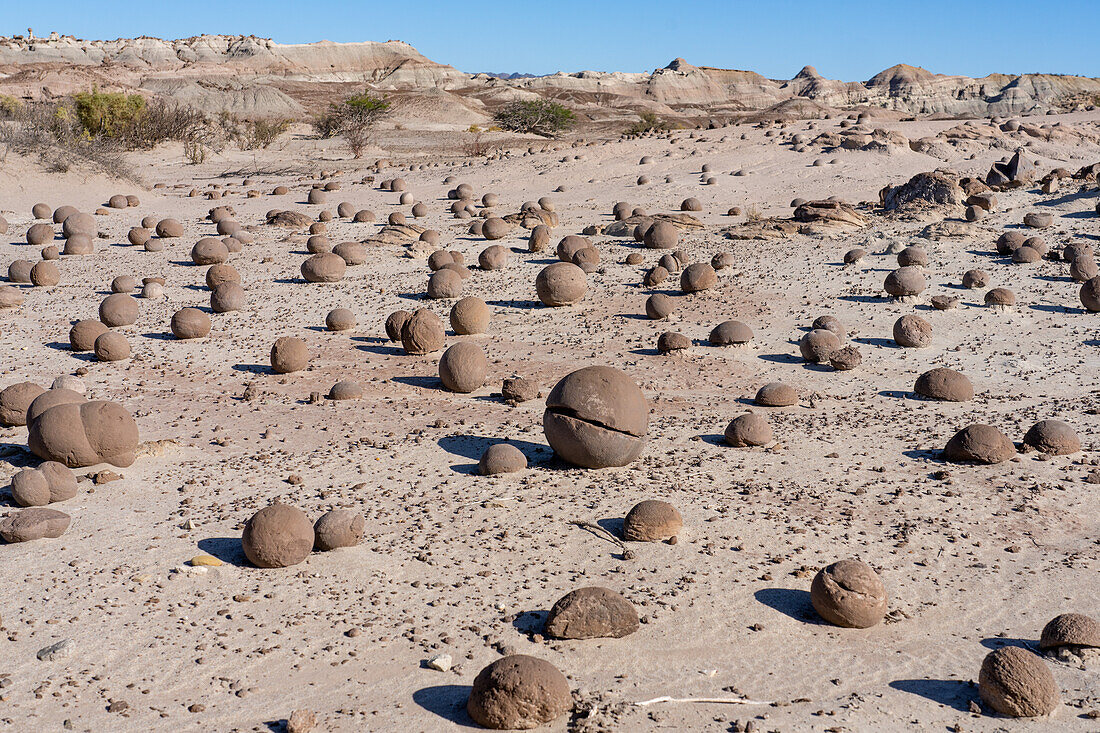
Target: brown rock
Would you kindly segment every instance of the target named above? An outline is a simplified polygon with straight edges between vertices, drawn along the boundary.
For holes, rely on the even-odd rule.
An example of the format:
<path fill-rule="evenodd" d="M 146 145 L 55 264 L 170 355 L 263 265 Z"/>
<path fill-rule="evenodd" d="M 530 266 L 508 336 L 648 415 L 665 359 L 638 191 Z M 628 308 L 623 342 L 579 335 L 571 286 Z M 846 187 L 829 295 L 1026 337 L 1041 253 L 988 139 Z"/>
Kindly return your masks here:
<path fill-rule="evenodd" d="M 811 585 L 811 602 L 815 610 L 827 621 L 835 625 L 848 628 L 866 628 L 878 624 L 886 613 L 887 603 L 885 587 L 875 571 L 867 564 L 857 560 L 842 560 L 830 565 L 818 572 Z"/>
<path fill-rule="evenodd" d="M 593 586 L 580 588 L 569 592 L 555 603 L 549 613 L 545 627 L 546 635 L 555 638 L 566 639 L 620 638 L 636 632 L 639 627 L 638 615 L 633 605 L 619 593 L 604 587 Z"/>
<path fill-rule="evenodd" d="M 287 504 L 274 504 L 259 511 L 246 522 L 242 535 L 242 548 L 249 561 L 260 568 L 279 568 L 298 564 L 307 558 L 315 544 L 314 528 L 303 511 Z"/>

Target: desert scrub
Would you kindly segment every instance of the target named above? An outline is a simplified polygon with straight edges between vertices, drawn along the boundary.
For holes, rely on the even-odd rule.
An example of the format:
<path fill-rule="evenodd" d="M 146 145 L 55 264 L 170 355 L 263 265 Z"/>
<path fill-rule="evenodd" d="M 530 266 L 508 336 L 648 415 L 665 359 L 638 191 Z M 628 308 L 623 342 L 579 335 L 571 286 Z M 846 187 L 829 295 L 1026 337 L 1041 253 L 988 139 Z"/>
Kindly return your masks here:
<path fill-rule="evenodd" d="M 559 103 L 549 100 L 528 100 L 509 103 L 499 110 L 494 117 L 503 129 L 515 132 L 536 134 L 545 137 L 553 137 L 575 125 L 575 113 Z"/>
<path fill-rule="evenodd" d="M 81 92 L 73 95 L 75 113 L 84 133 L 91 137 L 105 136 L 110 138 L 122 136 L 126 131 L 141 115 L 145 109 L 146 101 L 141 95 L 131 94 L 99 92 L 98 87 L 89 92 Z"/>
<path fill-rule="evenodd" d="M 344 138 L 355 158 L 360 158 L 369 141 L 375 125 L 390 109 L 390 103 L 383 98 L 366 92 L 346 98 L 341 102 L 331 104 L 328 110 L 313 122 L 314 129 L 323 140 L 338 136 Z"/>

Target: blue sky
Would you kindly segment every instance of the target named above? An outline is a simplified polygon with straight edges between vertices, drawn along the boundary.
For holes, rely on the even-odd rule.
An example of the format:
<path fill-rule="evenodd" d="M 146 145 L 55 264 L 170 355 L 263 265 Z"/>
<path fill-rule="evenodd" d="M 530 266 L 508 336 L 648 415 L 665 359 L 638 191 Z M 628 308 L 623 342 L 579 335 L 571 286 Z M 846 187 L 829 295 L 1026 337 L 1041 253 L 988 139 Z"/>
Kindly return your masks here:
<path fill-rule="evenodd" d="M 0 0 L 0 35 L 13 35 L 31 26 L 39 36 L 54 31 L 94 40 L 145 35 L 173 38 L 209 33 L 252 34 L 282 42 L 404 40 L 432 59 L 469 72 L 645 71 L 665 65 L 678 55 L 697 65 L 754 70 L 772 78 L 790 78 L 805 64 L 813 64 L 826 77 L 861 81 L 896 63 L 910 63 L 936 72 L 982 76 L 989 73 L 1068 73 L 1100 77 L 1100 0 L 969 0 L 795 2 L 783 0 L 677 2 L 673 0 L 568 0 L 463 2 L 427 0 L 336 2 L 329 0 L 270 0 L 263 2 L 192 0 L 109 0 L 40 0 L 32 4 Z"/>

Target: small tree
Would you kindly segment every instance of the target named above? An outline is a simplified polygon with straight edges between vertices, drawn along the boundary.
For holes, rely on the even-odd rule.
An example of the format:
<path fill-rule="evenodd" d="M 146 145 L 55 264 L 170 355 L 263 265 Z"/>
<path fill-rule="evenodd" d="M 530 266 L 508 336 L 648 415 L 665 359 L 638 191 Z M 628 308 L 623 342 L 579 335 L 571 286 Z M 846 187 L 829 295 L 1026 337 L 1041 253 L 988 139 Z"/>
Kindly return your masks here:
<path fill-rule="evenodd" d="M 664 131 L 669 129 L 669 125 L 665 122 L 661 120 L 652 112 L 643 112 L 639 114 L 639 121 L 634 123 L 625 130 L 623 134 L 634 136 L 654 132 Z"/>
<path fill-rule="evenodd" d="M 553 137 L 571 127 L 575 122 L 575 116 L 573 112 L 559 103 L 549 100 L 541 100 L 516 101 L 506 105 L 496 113 L 495 118 L 502 128 L 516 132 L 531 133 L 547 137 Z"/>
<path fill-rule="evenodd" d="M 314 122 L 314 128 L 322 138 L 343 137 L 355 158 L 360 158 L 371 136 L 373 126 L 389 111 L 390 105 L 385 99 L 365 93 L 349 97 L 339 103 L 330 105 L 329 109 Z"/>

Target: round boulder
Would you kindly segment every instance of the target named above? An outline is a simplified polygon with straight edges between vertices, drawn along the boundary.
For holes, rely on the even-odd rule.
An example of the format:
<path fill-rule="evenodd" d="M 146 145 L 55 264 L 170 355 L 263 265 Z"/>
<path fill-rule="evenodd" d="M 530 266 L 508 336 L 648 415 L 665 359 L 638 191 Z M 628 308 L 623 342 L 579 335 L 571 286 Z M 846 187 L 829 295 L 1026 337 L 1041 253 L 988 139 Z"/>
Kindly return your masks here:
<path fill-rule="evenodd" d="M 502 730 L 535 728 L 554 720 L 572 708 L 573 702 L 568 682 L 563 674 L 549 662 L 531 656 L 515 654 L 497 660 L 480 671 L 473 683 L 467 705 L 467 712 L 474 721 L 485 728 Z"/>
<path fill-rule="evenodd" d="M 879 624 L 888 609 L 885 587 L 876 572 L 867 564 L 857 560 L 842 560 L 825 567 L 817 573 L 811 584 L 811 603 L 820 616 L 833 625 L 849 628 L 866 628 Z"/>
<path fill-rule="evenodd" d="M 558 600 L 549 611 L 545 626 L 545 636 L 561 639 L 619 638 L 633 633 L 639 629 L 639 618 L 634 606 L 619 593 L 605 587 L 593 586 L 573 590 Z"/>
<path fill-rule="evenodd" d="M 557 383 L 547 398 L 543 421 L 544 432 L 550 445 L 561 458 L 572 464 L 589 468 L 625 466 L 642 452 L 648 427 L 649 406 L 640 388 L 623 371 L 605 366 L 591 366 L 572 372 Z"/>
<path fill-rule="evenodd" d="M 274 504 L 256 512 L 245 524 L 242 535 L 242 548 L 249 562 L 261 568 L 280 568 L 297 564 L 305 560 L 313 549 L 315 542 L 314 528 L 305 513 L 295 507 L 284 504 Z"/>

